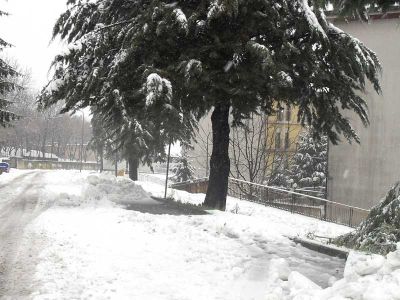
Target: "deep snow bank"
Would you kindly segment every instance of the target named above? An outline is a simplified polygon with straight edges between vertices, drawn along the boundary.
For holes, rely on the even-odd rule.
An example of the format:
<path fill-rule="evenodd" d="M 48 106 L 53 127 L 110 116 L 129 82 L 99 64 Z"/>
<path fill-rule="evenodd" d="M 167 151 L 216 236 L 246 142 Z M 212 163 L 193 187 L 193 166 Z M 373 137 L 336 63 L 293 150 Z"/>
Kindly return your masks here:
<path fill-rule="evenodd" d="M 400 299 L 400 243 L 398 243 L 397 248 L 394 252 L 390 252 L 386 257 L 379 255 L 368 255 L 355 252 L 351 252 L 348 258 L 344 272 L 344 278 L 334 282 L 332 286 L 325 289 L 322 289 L 304 276 L 297 272 L 291 272 L 286 270 L 284 274 L 280 273 L 281 268 L 272 269 L 270 279 L 268 283 L 268 291 L 266 299 L 273 300 L 283 299 L 306 300 L 342 300 L 349 299 L 372 300 L 396 300 Z"/>
<path fill-rule="evenodd" d="M 136 184 L 129 179 L 122 177 L 117 177 L 103 173 L 101 174 L 96 173 L 82 174 L 78 173 L 71 177 L 69 184 L 62 183 L 63 188 L 62 188 L 60 193 L 60 185 L 55 185 L 51 190 L 55 199 L 54 204 L 57 206 L 89 206 L 93 207 L 100 206 L 109 206 L 113 204 L 117 204 L 128 205 L 134 203 L 150 203 L 157 204 L 158 202 L 150 198 L 150 194 L 145 191 L 141 186 Z M 62 175 L 70 174 L 58 171 L 53 178 L 56 182 L 58 178 L 64 176 Z M 81 188 L 76 192 L 71 193 L 71 191 L 76 190 L 77 186 Z"/>

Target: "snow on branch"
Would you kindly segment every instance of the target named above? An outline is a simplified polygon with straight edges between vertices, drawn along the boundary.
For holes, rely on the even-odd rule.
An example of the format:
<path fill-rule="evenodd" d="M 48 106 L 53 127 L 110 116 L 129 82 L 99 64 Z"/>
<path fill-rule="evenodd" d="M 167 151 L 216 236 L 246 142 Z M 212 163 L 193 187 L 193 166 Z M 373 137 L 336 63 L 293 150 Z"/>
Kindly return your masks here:
<path fill-rule="evenodd" d="M 202 65 L 201 61 L 194 59 L 192 59 L 188 61 L 188 62 L 185 69 L 185 77 L 188 82 L 192 77 L 193 77 L 202 73 Z"/>
<path fill-rule="evenodd" d="M 308 0 L 299 0 L 298 2 L 300 6 L 300 8 L 304 14 L 310 27 L 313 31 L 318 32 L 325 38 L 327 38 L 326 32 L 325 31 L 322 27 L 315 14 L 313 10 L 308 4 Z"/>
<path fill-rule="evenodd" d="M 239 1 L 237 0 L 216 0 L 211 3 L 209 10 L 207 14 L 207 18 L 208 20 L 212 20 L 217 18 L 221 15 L 226 15 L 231 17 L 233 16 L 237 16 L 239 11 Z"/>
<path fill-rule="evenodd" d="M 262 62 L 263 67 L 267 67 L 273 64 L 270 50 L 265 46 L 254 41 L 249 41 L 247 44 L 247 50 L 252 54 L 261 59 L 263 63 Z"/>
<path fill-rule="evenodd" d="M 172 98 L 172 86 L 170 81 L 162 77 L 155 73 L 151 73 L 147 78 L 146 83 L 144 87 L 144 89 L 146 93 L 146 106 L 150 106 L 154 104 L 154 103 L 163 96 L 165 96 L 168 103 Z"/>
<path fill-rule="evenodd" d="M 173 10 L 173 14 L 175 17 L 177 22 L 182 30 L 187 34 L 188 32 L 188 22 L 186 16 L 181 9 L 177 8 Z"/>

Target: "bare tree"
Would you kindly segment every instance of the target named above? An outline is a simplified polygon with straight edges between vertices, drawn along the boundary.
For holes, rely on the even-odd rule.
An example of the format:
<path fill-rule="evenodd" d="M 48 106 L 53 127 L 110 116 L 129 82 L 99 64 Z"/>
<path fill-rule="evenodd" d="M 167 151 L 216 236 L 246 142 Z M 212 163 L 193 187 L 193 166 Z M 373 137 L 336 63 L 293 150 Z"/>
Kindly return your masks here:
<path fill-rule="evenodd" d="M 242 127 L 236 127 L 232 129 L 230 144 L 231 160 L 232 167 L 231 170 L 231 175 L 236 178 L 255 183 L 266 184 L 274 184 L 280 173 L 287 169 L 294 154 L 296 149 L 297 137 L 299 133 L 299 126 L 290 122 L 290 120 L 285 121 L 281 121 L 276 118 L 267 117 L 262 114 L 252 114 L 251 118 L 245 121 Z"/>
<path fill-rule="evenodd" d="M 84 123 L 84 147 L 80 147 L 81 143 L 81 139 L 82 119 L 78 116 L 72 116 L 68 114 L 60 115 L 59 113 L 62 108 L 62 103 L 45 110 L 38 110 L 36 100 L 37 92 L 30 88 L 31 84 L 31 78 L 29 70 L 24 70 L 20 68 L 16 62 L 9 62 L 22 76 L 14 79 L 16 85 L 23 87 L 22 89 L 17 89 L 9 93 L 6 97 L 13 102 L 12 109 L 21 118 L 10 123 L 13 126 L 6 128 L 0 128 L 0 153 L 9 156 L 19 154 L 28 156 L 39 153 L 44 159 L 46 151 L 52 157 L 56 156 L 64 159 L 77 160 L 80 156 L 80 149 L 83 149 L 82 156 L 84 160 L 88 159 L 88 149 L 87 144 L 91 137 L 91 127 L 89 122 Z"/>

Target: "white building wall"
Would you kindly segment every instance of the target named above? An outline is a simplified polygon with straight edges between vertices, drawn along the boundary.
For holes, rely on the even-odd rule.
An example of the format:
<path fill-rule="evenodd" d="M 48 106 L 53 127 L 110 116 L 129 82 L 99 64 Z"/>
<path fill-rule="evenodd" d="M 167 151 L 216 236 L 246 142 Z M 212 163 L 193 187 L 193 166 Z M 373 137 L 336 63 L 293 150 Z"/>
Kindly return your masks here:
<path fill-rule="evenodd" d="M 365 208 L 369 208 L 378 203 L 388 190 L 390 186 L 400 179 L 400 23 L 399 19 L 384 20 L 373 20 L 368 24 L 359 22 L 341 23 L 335 24 L 340 28 L 358 38 L 367 46 L 376 52 L 381 62 L 383 68 L 382 81 L 381 80 L 383 95 L 377 95 L 370 87 L 367 97 L 371 125 L 365 129 L 355 115 L 348 115 L 361 139 L 361 144 L 348 144 L 345 140 L 338 146 L 330 145 L 329 158 L 329 170 L 328 193 L 331 200 Z"/>

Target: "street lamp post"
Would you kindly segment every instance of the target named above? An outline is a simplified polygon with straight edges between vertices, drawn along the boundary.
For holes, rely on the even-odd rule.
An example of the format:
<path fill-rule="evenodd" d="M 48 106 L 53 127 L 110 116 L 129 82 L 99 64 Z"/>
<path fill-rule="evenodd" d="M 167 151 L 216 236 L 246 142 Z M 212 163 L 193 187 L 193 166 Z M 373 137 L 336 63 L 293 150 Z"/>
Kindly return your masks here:
<path fill-rule="evenodd" d="M 82 172 L 83 166 L 83 148 L 84 132 L 84 123 L 85 121 L 84 114 L 83 110 L 81 110 L 82 116 L 82 122 L 81 139 L 81 143 L 80 160 L 80 172 Z"/>

